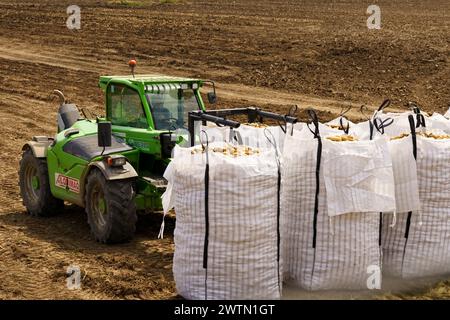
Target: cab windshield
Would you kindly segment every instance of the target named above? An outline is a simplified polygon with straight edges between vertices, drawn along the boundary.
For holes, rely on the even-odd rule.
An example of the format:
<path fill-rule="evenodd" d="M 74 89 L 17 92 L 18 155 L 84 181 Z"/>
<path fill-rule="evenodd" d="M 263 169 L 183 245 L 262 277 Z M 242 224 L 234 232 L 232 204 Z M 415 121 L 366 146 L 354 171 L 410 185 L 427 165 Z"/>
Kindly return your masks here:
<path fill-rule="evenodd" d="M 185 90 L 181 89 L 172 89 L 158 93 L 147 93 L 146 96 L 151 109 L 152 114 L 155 127 L 158 130 L 175 130 L 181 128 L 187 128 L 188 124 L 188 112 L 201 109 L 193 89 L 189 89 Z"/>

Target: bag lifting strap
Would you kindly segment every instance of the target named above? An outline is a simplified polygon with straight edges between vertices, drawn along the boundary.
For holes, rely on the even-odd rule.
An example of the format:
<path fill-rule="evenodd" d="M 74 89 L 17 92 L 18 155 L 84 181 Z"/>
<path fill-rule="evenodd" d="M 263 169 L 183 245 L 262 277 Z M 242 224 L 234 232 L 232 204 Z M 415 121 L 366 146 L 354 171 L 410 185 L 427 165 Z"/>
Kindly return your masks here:
<path fill-rule="evenodd" d="M 319 131 L 319 126 L 318 119 L 317 115 L 315 111 L 311 109 L 307 110 L 310 119 L 315 127 L 313 132 L 310 127 L 308 123 L 309 130 L 314 134 L 314 138 L 317 139 L 318 143 L 317 155 L 316 168 L 315 174 L 316 180 L 316 186 L 315 197 L 314 207 L 313 230 L 313 240 L 312 247 L 316 249 L 317 231 L 318 210 L 319 204 L 319 200 L 320 178 L 320 169 L 322 153 L 322 142 Z"/>
<path fill-rule="evenodd" d="M 410 126 L 411 135 L 413 147 L 413 154 L 416 161 L 417 159 L 417 141 L 416 130 L 416 126 L 414 122 L 414 118 L 413 115 L 409 115 L 408 118 Z M 405 234 L 404 235 L 405 239 L 408 239 L 410 229 L 412 214 L 411 210 L 408 214 L 406 224 Z M 423 120 L 423 125 L 424 123 L 424 118 Z"/>
<path fill-rule="evenodd" d="M 206 132 L 202 130 L 206 137 L 206 145 L 202 143 L 202 147 L 205 151 L 206 158 L 206 162 L 204 180 L 205 191 L 204 192 L 204 202 L 205 210 L 204 208 L 205 218 L 205 235 L 204 239 L 203 260 L 203 267 L 205 270 L 205 300 L 209 299 L 208 298 L 207 293 L 207 283 L 208 275 L 207 271 L 208 265 L 208 258 L 209 236 L 209 178 L 209 162 L 208 147 L 209 143 L 208 140 L 208 136 Z"/>
<path fill-rule="evenodd" d="M 378 242 L 380 248 L 382 244 L 382 230 L 383 218 L 383 214 L 381 211 L 379 214 L 379 240 Z M 376 128 L 376 120 L 378 119 L 374 119 L 374 121 L 369 120 L 370 139 L 371 140 L 373 140 L 374 134 L 374 128 Z M 378 127 L 377 129 L 380 133 L 384 134 L 384 127 L 382 122 L 382 133 Z"/>

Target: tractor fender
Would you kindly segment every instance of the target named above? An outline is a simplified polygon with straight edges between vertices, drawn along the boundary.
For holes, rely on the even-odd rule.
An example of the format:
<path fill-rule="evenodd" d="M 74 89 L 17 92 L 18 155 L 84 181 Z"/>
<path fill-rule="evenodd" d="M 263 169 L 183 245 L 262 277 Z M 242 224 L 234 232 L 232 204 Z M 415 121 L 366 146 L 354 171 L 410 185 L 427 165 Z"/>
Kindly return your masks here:
<path fill-rule="evenodd" d="M 30 149 L 35 157 L 38 158 L 46 158 L 47 154 L 47 150 L 50 145 L 52 144 L 53 140 L 45 136 L 35 136 L 32 141 L 28 141 L 22 148 L 22 152 L 23 151 Z"/>
<path fill-rule="evenodd" d="M 127 179 L 131 178 L 138 177 L 138 175 L 133 166 L 128 162 L 122 167 L 117 168 L 108 166 L 104 161 L 94 161 L 89 164 L 87 174 L 94 168 L 98 168 L 103 174 L 107 180 L 114 180 Z"/>

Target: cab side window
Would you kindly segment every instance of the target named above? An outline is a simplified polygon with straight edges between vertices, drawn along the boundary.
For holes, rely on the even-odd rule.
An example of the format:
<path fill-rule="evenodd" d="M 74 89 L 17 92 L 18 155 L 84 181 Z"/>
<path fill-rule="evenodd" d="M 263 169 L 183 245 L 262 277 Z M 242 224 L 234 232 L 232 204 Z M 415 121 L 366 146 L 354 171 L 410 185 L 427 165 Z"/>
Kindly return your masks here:
<path fill-rule="evenodd" d="M 148 124 L 140 97 L 137 91 L 124 85 L 111 84 L 107 89 L 108 118 L 113 125 L 134 127 L 139 128 L 148 128 Z"/>

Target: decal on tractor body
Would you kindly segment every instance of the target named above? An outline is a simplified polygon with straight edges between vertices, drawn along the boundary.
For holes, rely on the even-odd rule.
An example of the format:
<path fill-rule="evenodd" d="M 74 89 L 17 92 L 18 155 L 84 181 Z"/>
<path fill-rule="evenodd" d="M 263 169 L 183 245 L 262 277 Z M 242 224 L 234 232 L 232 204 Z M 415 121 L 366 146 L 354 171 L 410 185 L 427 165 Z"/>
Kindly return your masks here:
<path fill-rule="evenodd" d="M 80 188 L 79 181 L 80 180 L 66 176 L 59 173 L 55 173 L 55 184 L 56 186 L 64 189 L 68 189 L 68 190 L 73 192 L 78 193 L 80 192 Z"/>

